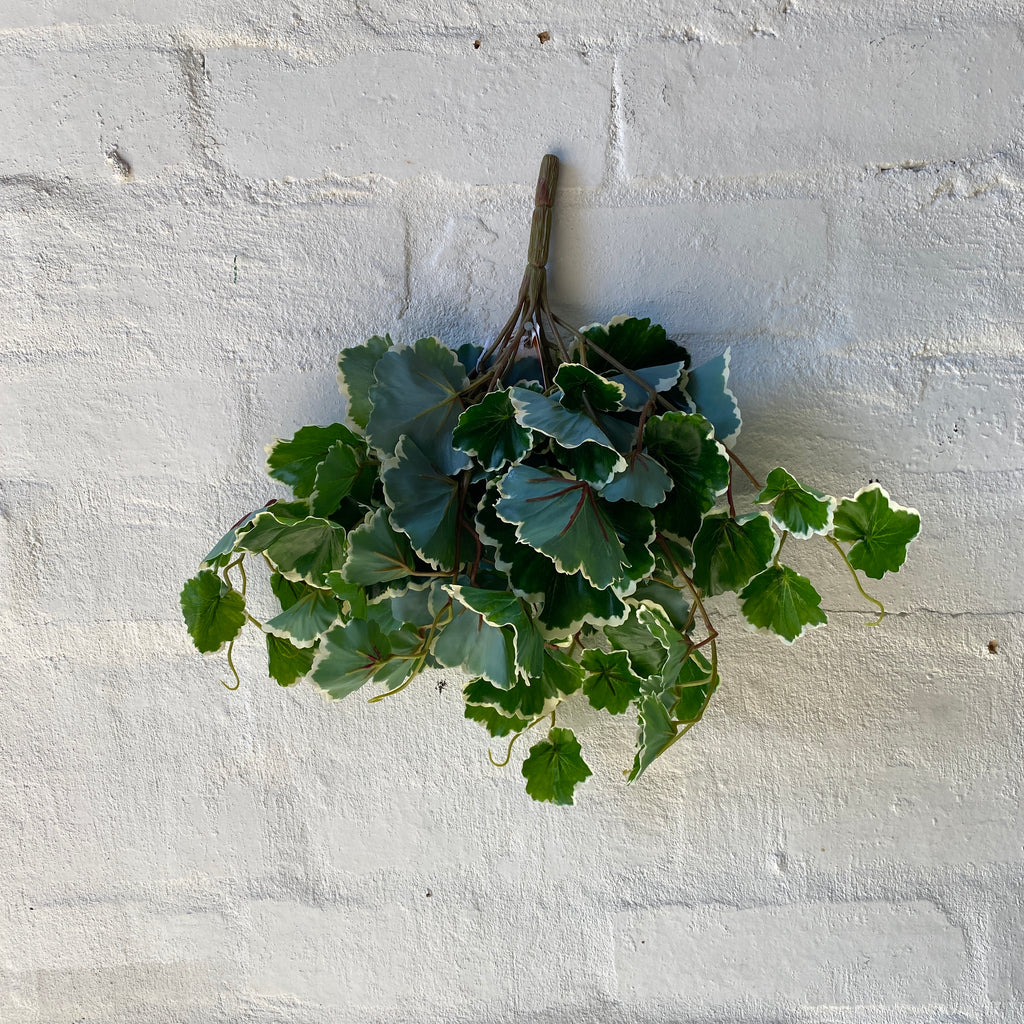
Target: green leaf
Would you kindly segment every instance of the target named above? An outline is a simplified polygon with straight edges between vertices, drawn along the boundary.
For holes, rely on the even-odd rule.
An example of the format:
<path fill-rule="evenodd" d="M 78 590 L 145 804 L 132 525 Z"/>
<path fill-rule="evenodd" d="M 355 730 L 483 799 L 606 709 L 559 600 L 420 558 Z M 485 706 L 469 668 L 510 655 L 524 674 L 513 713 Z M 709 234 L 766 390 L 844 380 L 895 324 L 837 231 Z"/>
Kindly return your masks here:
<path fill-rule="evenodd" d="M 719 679 L 711 664 L 700 651 L 695 650 L 684 660 L 674 678 L 669 680 L 665 692 L 670 695 L 675 702 L 674 707 L 669 709 L 674 720 L 685 724 L 695 722 L 701 718 L 712 693 L 717 689 Z"/>
<path fill-rule="evenodd" d="M 591 585 L 580 572 L 567 575 L 558 572 L 549 561 L 550 576 L 543 590 L 543 606 L 537 617 L 538 626 L 544 635 L 550 637 L 570 637 L 586 624 L 599 628 L 607 624 L 614 624 L 623 621 L 627 613 L 626 605 L 613 588 L 599 589 Z M 546 561 L 543 557 L 531 552 L 534 558 Z"/>
<path fill-rule="evenodd" d="M 214 571 L 204 570 L 186 582 L 180 596 L 181 609 L 190 635 L 196 648 L 201 652 L 206 653 L 217 651 L 226 643 L 231 641 L 238 635 L 246 619 L 244 598 L 238 592 L 228 587 Z"/>
<path fill-rule="evenodd" d="M 677 383 L 686 366 L 685 361 L 677 361 L 665 364 L 634 369 L 633 374 L 659 393 L 671 390 Z M 625 392 L 622 404 L 624 409 L 636 412 L 641 410 L 649 400 L 649 391 L 626 374 L 610 374 L 608 379 L 623 386 Z"/>
<path fill-rule="evenodd" d="M 353 424 L 365 430 L 372 408 L 368 390 L 376 383 L 374 372 L 379 360 L 392 345 L 390 335 L 371 337 L 365 344 L 346 349 L 338 356 L 338 389 L 347 401 L 347 418 Z"/>
<path fill-rule="evenodd" d="M 331 447 L 316 468 L 314 484 L 310 497 L 311 510 L 314 515 L 327 517 L 336 511 L 344 498 L 359 484 L 362 490 L 367 491 L 365 476 L 369 475 L 371 487 L 376 474 L 376 463 L 367 461 L 365 457 L 365 447 L 361 445 L 356 449 L 342 440 Z"/>
<path fill-rule="evenodd" d="M 546 649 L 544 653 L 544 667 L 540 677 L 527 681 L 520 679 L 507 689 L 500 688 L 485 679 L 473 679 L 464 686 L 463 694 L 466 704 L 489 706 L 506 715 L 514 715 L 531 721 L 550 713 L 569 695 L 579 690 L 583 681 L 583 670 L 580 664 L 561 651 Z"/>
<path fill-rule="evenodd" d="M 730 366 L 730 350 L 726 349 L 722 355 L 689 371 L 686 392 L 698 413 L 706 418 L 713 425 L 715 436 L 723 445 L 732 446 L 739 437 L 742 421 L 738 404 L 728 385 Z"/>
<path fill-rule="evenodd" d="M 367 439 L 385 456 L 394 455 L 401 435 L 409 436 L 430 462 L 446 474 L 453 475 L 470 465 L 469 457 L 452 446 L 453 433 L 463 409 L 460 392 L 469 385 L 466 375 L 455 353 L 441 344 L 435 337 L 417 339 L 413 346 L 400 346 L 385 352 L 376 365 L 375 373 L 377 382 L 369 391 L 373 408 L 366 425 Z"/>
<path fill-rule="evenodd" d="M 772 566 L 753 578 L 740 594 L 741 610 L 748 621 L 756 627 L 766 629 L 778 635 L 787 643 L 792 643 L 810 626 L 825 624 L 828 618 L 819 608 L 821 598 L 809 580 L 787 566 Z"/>
<path fill-rule="evenodd" d="M 433 649 L 434 656 L 442 666 L 459 669 L 471 676 L 480 676 L 500 690 L 507 691 L 516 685 L 515 651 L 512 631 L 489 623 L 477 612 L 455 604 L 453 618 L 440 632 Z"/>
<path fill-rule="evenodd" d="M 508 584 L 515 594 L 534 604 L 543 604 L 536 620 L 539 629 L 547 637 L 567 637 L 575 633 L 585 624 L 600 626 L 610 622 L 621 622 L 626 614 L 626 607 L 612 588 L 599 589 L 591 585 L 580 572 L 569 574 L 560 573 L 550 559 L 517 540 L 514 527 L 500 519 L 494 511 L 493 502 L 497 491 L 489 489 L 477 512 L 477 528 L 483 543 L 495 547 L 495 567 L 508 575 Z"/>
<path fill-rule="evenodd" d="M 504 521 L 515 525 L 517 539 L 550 557 L 561 572 L 569 574 L 580 570 L 594 586 L 603 589 L 623 578 L 623 570 L 629 561 L 604 505 L 590 484 L 569 478 L 548 470 L 515 465 L 499 484 L 500 498 L 496 505 L 497 514 Z"/>
<path fill-rule="evenodd" d="M 344 530 L 337 524 L 329 520 L 311 516 L 300 520 L 279 518 L 272 509 L 257 517 L 251 530 L 240 537 L 237 545 L 240 550 L 266 554 L 282 575 L 291 580 L 303 580 L 315 587 L 327 588 L 326 573 L 341 566 L 346 554 L 346 542 Z"/>
<path fill-rule="evenodd" d="M 516 386 L 509 393 L 519 423 L 552 438 L 565 448 L 576 448 L 588 442 L 607 448 L 617 456 L 613 464 L 613 472 L 625 469 L 625 462 L 606 432 L 584 413 L 570 410 L 553 398 Z"/>
<path fill-rule="evenodd" d="M 600 488 L 610 483 L 624 464 L 622 455 L 618 452 L 592 442 L 586 442 L 574 448 L 565 448 L 553 441 L 552 446 L 556 461 L 576 478 L 592 484 Z"/>
<path fill-rule="evenodd" d="M 664 752 L 675 739 L 678 731 L 674 723 L 661 695 L 652 694 L 645 697 L 640 701 L 638 715 L 638 732 L 634 762 L 626 781 L 631 783 L 637 780 L 657 757 Z"/>
<path fill-rule="evenodd" d="M 663 618 L 646 606 L 633 606 L 629 615 L 621 624 L 606 626 L 604 632 L 613 651 L 620 651 L 626 654 L 632 674 L 646 680 L 651 677 L 660 675 L 667 659 L 670 643 Z"/>
<path fill-rule="evenodd" d="M 392 529 L 386 509 L 379 509 L 360 526 L 350 534 L 348 556 L 341 568 L 341 576 L 348 582 L 365 587 L 376 586 L 407 578 L 416 571 L 416 564 L 411 545 L 407 536 Z"/>
<path fill-rule="evenodd" d="M 593 340 L 618 362 L 632 370 L 677 362 L 689 366 L 689 355 L 683 347 L 667 338 L 664 328 L 647 320 L 618 315 L 605 325 L 595 324 L 584 328 L 581 332 Z M 599 374 L 614 368 L 606 360 L 589 350 L 587 361 L 589 366 Z"/>
<path fill-rule="evenodd" d="M 417 554 L 436 569 L 451 571 L 454 567 L 457 551 L 461 549 L 462 561 L 474 550 L 472 538 L 461 524 L 460 482 L 436 467 L 409 436 L 399 439 L 395 457 L 384 462 L 383 478 L 386 499 L 391 509 L 390 518 L 392 526 L 408 535 Z"/>
<path fill-rule="evenodd" d="M 850 564 L 874 579 L 879 579 L 887 572 L 897 572 L 906 559 L 907 546 L 920 532 L 920 516 L 917 510 L 896 504 L 879 484 L 872 484 L 857 492 L 852 499 L 843 499 L 834 514 L 834 535 L 838 540 L 853 544 L 848 553 Z"/>
<path fill-rule="evenodd" d="M 543 670 L 544 641 L 524 601 L 512 593 L 486 590 L 474 587 L 453 585 L 446 588 L 451 595 L 465 606 L 480 615 L 492 626 L 510 626 L 514 634 L 515 663 L 520 673 L 528 680 L 539 677 Z"/>
<path fill-rule="evenodd" d="M 529 451 L 532 439 L 531 431 L 519 425 L 507 390 L 498 390 L 488 394 L 477 404 L 469 407 L 461 415 L 453 434 L 453 444 L 460 450 L 476 457 L 484 469 L 490 471 L 497 471 L 506 463 L 517 463 Z"/>
<path fill-rule="evenodd" d="M 706 516 L 693 543 L 695 562 L 692 580 L 706 595 L 712 596 L 729 591 L 739 591 L 757 574 L 766 568 L 776 553 L 778 539 L 772 528 L 769 516 L 763 513 L 754 513 L 734 518 L 724 512 Z"/>
<path fill-rule="evenodd" d="M 578 412 L 584 411 L 587 407 L 596 412 L 612 412 L 620 409 L 625 390 L 622 384 L 611 381 L 579 363 L 563 363 L 554 375 L 554 383 L 561 391 L 560 403 L 567 409 Z"/>
<path fill-rule="evenodd" d="M 219 569 L 227 565 L 231 560 L 237 538 L 259 514 L 277 503 L 277 499 L 273 499 L 265 505 L 251 512 L 235 523 L 206 556 L 200 564 L 200 569 Z"/>
<path fill-rule="evenodd" d="M 755 500 L 759 504 L 775 503 L 771 513 L 772 519 L 780 529 L 788 531 L 796 538 L 805 539 L 815 534 L 828 533 L 833 527 L 833 517 L 836 506 L 836 499 L 812 488 L 801 485 L 782 467 L 771 470 L 764 488 Z"/>
<path fill-rule="evenodd" d="M 288 640 L 269 633 L 266 637 L 268 654 L 268 674 L 281 686 L 286 687 L 292 685 L 310 671 L 315 655 L 314 648 L 297 647 Z"/>
<path fill-rule="evenodd" d="M 526 780 L 526 793 L 539 802 L 550 802 L 560 805 L 572 805 L 575 786 L 592 775 L 592 771 L 586 764 L 582 757 L 580 744 L 571 730 L 552 727 L 546 739 L 532 746 L 522 766 L 522 773 Z"/>
<path fill-rule="evenodd" d="M 466 719 L 477 722 L 485 727 L 492 737 L 502 737 L 515 733 L 521 732 L 530 725 L 528 721 L 517 716 L 508 716 L 503 714 L 495 708 L 485 705 L 465 705 L 464 714 Z"/>
<path fill-rule="evenodd" d="M 652 548 L 657 568 L 664 578 L 675 583 L 682 582 L 682 574 L 693 569 L 694 559 L 691 541 L 664 530 L 658 532 Z"/>
<path fill-rule="evenodd" d="M 281 603 L 282 611 L 264 623 L 265 629 L 275 636 L 291 641 L 296 647 L 307 648 L 312 647 L 318 636 L 329 628 L 340 616 L 340 608 L 332 591 L 315 588 L 302 583 L 287 580 L 278 573 L 271 575 L 271 586 Z"/>
<path fill-rule="evenodd" d="M 631 501 L 650 508 L 655 508 L 663 501 L 667 493 L 674 486 L 672 480 L 662 466 L 646 453 L 634 453 L 627 458 L 627 467 L 601 489 L 601 497 L 608 501 Z"/>
<path fill-rule="evenodd" d="M 583 684 L 583 691 L 594 708 L 607 710 L 612 715 L 624 713 L 632 702 L 640 697 L 641 690 L 640 680 L 632 673 L 627 655 L 622 651 L 606 652 L 596 648 L 583 652 L 581 663 L 588 674 Z"/>
<path fill-rule="evenodd" d="M 266 447 L 268 476 L 291 487 L 297 498 L 308 498 L 313 491 L 316 481 L 317 467 L 323 462 L 331 448 L 339 442 L 358 449 L 363 447 L 362 440 L 339 422 L 328 426 L 304 426 L 290 439 L 285 440 L 277 439 Z"/>
<path fill-rule="evenodd" d="M 671 587 L 654 578 L 640 582 L 632 596 L 634 601 L 648 606 L 667 619 L 676 630 L 681 630 L 689 623 L 692 598 L 689 591 Z"/>
<path fill-rule="evenodd" d="M 729 482 L 729 464 L 727 455 L 714 437 L 711 424 L 700 415 L 672 412 L 648 420 L 644 433 L 644 439 L 648 452 L 668 473 L 673 482 L 673 487 L 655 513 L 655 519 L 660 529 L 691 539 L 697 534 L 703 514 L 714 507 L 717 496 L 727 489 Z"/>
<path fill-rule="evenodd" d="M 332 699 L 340 699 L 356 691 L 375 676 L 382 681 L 392 682 L 396 674 L 411 671 L 414 661 L 410 656 L 418 644 L 418 635 L 408 627 L 396 634 L 388 635 L 374 621 L 354 619 L 342 624 L 335 625 L 323 637 L 311 672 L 313 681 Z"/>

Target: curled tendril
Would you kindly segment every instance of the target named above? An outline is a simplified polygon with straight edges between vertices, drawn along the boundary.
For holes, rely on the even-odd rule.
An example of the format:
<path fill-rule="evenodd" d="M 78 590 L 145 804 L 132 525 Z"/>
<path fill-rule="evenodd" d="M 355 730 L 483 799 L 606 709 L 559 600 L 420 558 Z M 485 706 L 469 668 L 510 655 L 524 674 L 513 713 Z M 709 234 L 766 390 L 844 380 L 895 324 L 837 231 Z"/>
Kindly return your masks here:
<path fill-rule="evenodd" d="M 886 614 L 886 610 L 882 602 L 872 596 L 865 591 L 855 570 L 839 543 L 834 536 L 827 535 L 825 539 L 836 549 L 852 576 L 858 590 L 865 599 L 879 608 L 879 614 L 876 620 L 863 624 L 869 627 L 874 627 L 880 625 Z"/>
<path fill-rule="evenodd" d="M 536 719 L 524 729 L 514 735 L 509 742 L 504 760 L 500 762 L 494 760 L 492 752 L 488 748 L 488 758 L 490 762 L 494 767 L 501 768 L 507 766 L 510 760 L 513 746 L 516 741 L 523 735 L 547 717 L 547 715 L 542 715 Z M 555 712 L 553 709 L 550 715 L 551 721 L 551 727 L 554 728 L 556 719 Z"/>
<path fill-rule="evenodd" d="M 228 665 L 234 677 L 235 683 L 233 686 L 222 680 L 220 680 L 222 686 L 229 690 L 234 691 L 240 687 L 240 676 L 234 664 L 232 655 L 234 640 L 229 642 L 227 650 L 227 659 Z"/>

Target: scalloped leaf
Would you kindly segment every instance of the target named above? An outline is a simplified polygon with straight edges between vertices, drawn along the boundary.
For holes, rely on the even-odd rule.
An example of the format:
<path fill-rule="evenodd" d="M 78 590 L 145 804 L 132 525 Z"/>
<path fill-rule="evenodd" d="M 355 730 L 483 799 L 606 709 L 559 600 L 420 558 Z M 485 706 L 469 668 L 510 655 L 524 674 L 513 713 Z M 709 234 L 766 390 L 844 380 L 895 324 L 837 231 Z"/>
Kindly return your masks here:
<path fill-rule="evenodd" d="M 612 588 L 597 589 L 580 572 L 561 574 L 550 559 L 516 539 L 515 528 L 498 517 L 492 504 L 497 492 L 489 490 L 477 513 L 477 527 L 483 542 L 495 547 L 495 565 L 498 570 L 507 574 L 509 586 L 515 594 L 534 604 L 542 604 L 536 619 L 539 630 L 547 637 L 569 637 L 586 624 L 599 627 L 607 623 L 621 622 L 626 614 L 626 606 Z"/>
<path fill-rule="evenodd" d="M 180 604 L 188 631 L 197 650 L 204 653 L 211 653 L 219 650 L 238 635 L 246 620 L 245 601 L 241 594 L 226 585 L 214 571 L 203 570 L 186 582 L 180 596 Z"/>
<path fill-rule="evenodd" d="M 268 657 L 268 675 L 282 687 L 290 686 L 309 673 L 316 653 L 313 648 L 298 647 L 287 639 L 268 633 L 266 637 Z"/>
<path fill-rule="evenodd" d="M 288 640 L 297 648 L 311 648 L 319 635 L 324 632 L 339 619 L 341 612 L 336 597 L 332 591 L 311 587 L 302 582 L 289 581 L 278 573 L 273 573 L 270 580 L 271 586 L 281 605 L 282 610 L 279 614 L 264 622 L 265 629 L 274 636 Z"/>
<path fill-rule="evenodd" d="M 694 650 L 686 657 L 675 676 L 669 681 L 666 691 L 674 700 L 674 707 L 669 707 L 670 714 L 677 723 L 690 724 L 700 720 L 712 696 L 719 684 L 719 678 L 708 659 L 698 650 Z"/>
<path fill-rule="evenodd" d="M 552 452 L 559 465 L 568 471 L 572 476 L 601 488 L 610 483 L 624 464 L 622 455 L 618 452 L 592 442 L 586 442 L 574 448 L 565 448 L 552 441 Z"/>
<path fill-rule="evenodd" d="M 507 390 L 497 390 L 488 394 L 477 404 L 469 407 L 461 415 L 453 435 L 453 444 L 460 450 L 475 457 L 484 469 L 492 472 L 500 469 L 507 463 L 513 464 L 519 462 L 530 449 L 532 441 L 531 431 L 519 424 Z"/>
<path fill-rule="evenodd" d="M 835 498 L 801 484 L 784 469 L 779 467 L 772 470 L 768 475 L 765 486 L 755 500 L 759 504 L 774 503 L 771 513 L 772 520 L 781 530 L 785 530 L 798 539 L 806 539 L 815 534 L 829 533 L 833 527 L 833 518 L 837 503 Z"/>
<path fill-rule="evenodd" d="M 316 468 L 314 484 L 310 494 L 310 505 L 313 515 L 327 517 L 337 511 L 343 499 L 351 494 L 365 505 L 376 477 L 377 462 L 366 458 L 366 447 L 361 444 L 355 448 L 343 440 L 332 445 Z"/>
<path fill-rule="evenodd" d="M 604 632 L 612 650 L 625 653 L 632 673 L 643 680 L 660 676 L 666 662 L 671 644 L 665 626 L 665 620 L 648 607 L 633 605 L 629 615 L 621 624 L 605 627 Z"/>
<path fill-rule="evenodd" d="M 660 365 L 633 369 L 633 375 L 639 378 L 658 393 L 669 391 L 676 387 L 686 367 L 686 363 L 682 360 Z M 638 412 L 649 402 L 649 391 L 635 380 L 625 374 L 608 374 L 607 380 L 623 385 L 624 393 L 622 407 L 627 410 Z"/>
<path fill-rule="evenodd" d="M 348 555 L 340 570 L 342 578 L 347 582 L 365 587 L 383 585 L 410 577 L 416 570 L 416 561 L 409 538 L 391 527 L 387 510 L 379 509 L 348 536 Z"/>
<path fill-rule="evenodd" d="M 464 705 L 464 717 L 468 720 L 474 721 L 484 726 L 492 737 L 498 738 L 521 732 L 528 727 L 529 722 L 517 716 L 507 716 L 496 709 L 486 705 Z"/>
<path fill-rule="evenodd" d="M 612 472 L 616 472 L 625 468 L 625 461 L 608 435 L 586 414 L 569 410 L 553 398 L 519 387 L 510 389 L 510 398 L 520 424 L 552 438 L 565 448 L 576 448 L 588 442 L 604 447 L 615 454 Z"/>
<path fill-rule="evenodd" d="M 251 522 L 261 513 L 278 503 L 277 499 L 271 499 L 266 504 L 243 517 L 231 527 L 205 557 L 200 564 L 199 569 L 221 569 L 230 562 L 238 536 L 245 531 Z"/>
<path fill-rule="evenodd" d="M 571 730 L 559 728 L 551 728 L 546 739 L 532 746 L 522 766 L 522 773 L 526 780 L 526 793 L 539 802 L 549 802 L 559 805 L 572 805 L 575 787 L 593 774 L 583 759 L 581 746 Z"/>
<path fill-rule="evenodd" d="M 729 461 L 720 444 L 715 440 L 711 424 L 700 415 L 673 412 L 649 419 L 644 432 L 644 439 L 648 453 L 666 470 L 674 485 L 654 514 L 659 528 L 690 540 L 696 535 L 704 514 L 714 507 L 718 495 L 724 493 L 729 483 Z"/>
<path fill-rule="evenodd" d="M 631 670 L 627 655 L 620 651 L 607 652 L 597 649 L 590 649 L 583 652 L 581 663 L 588 674 L 583 683 L 583 691 L 594 708 L 607 711 L 613 715 L 624 713 L 632 702 L 641 696 L 641 682 Z"/>
<path fill-rule="evenodd" d="M 614 412 L 620 410 L 625 392 L 623 385 L 609 380 L 580 363 L 563 363 L 554 374 L 554 385 L 561 390 L 560 404 L 571 411 L 582 412 L 588 407 L 595 412 Z"/>
<path fill-rule="evenodd" d="M 461 391 L 469 386 L 465 372 L 455 353 L 444 346 L 434 337 L 420 338 L 411 346 L 398 346 L 384 353 L 375 366 L 376 383 L 369 392 L 373 408 L 366 425 L 367 438 L 373 446 L 386 456 L 394 455 L 400 438 L 405 434 L 412 439 L 430 462 L 446 474 L 453 475 L 470 465 L 469 456 L 453 447 L 452 437 L 463 409 Z"/>
<path fill-rule="evenodd" d="M 691 541 L 667 531 L 658 531 L 652 548 L 657 568 L 664 578 L 674 583 L 682 581 L 682 573 L 690 572 L 694 564 L 694 559 Z"/>
<path fill-rule="evenodd" d="M 467 557 L 473 549 L 472 537 L 461 525 L 460 482 L 435 466 L 410 436 L 403 436 L 398 442 L 395 457 L 385 463 L 382 475 L 386 499 L 391 510 L 390 517 L 391 525 L 405 533 L 410 539 L 417 554 L 437 570 L 453 571 L 457 552 Z"/>
<path fill-rule="evenodd" d="M 711 596 L 730 591 L 739 591 L 755 576 L 767 567 L 776 553 L 778 540 L 767 514 L 759 512 L 733 518 L 727 512 L 706 515 L 693 543 L 695 563 L 692 580 L 706 595 Z"/>
<path fill-rule="evenodd" d="M 732 446 L 739 437 L 742 421 L 738 404 L 734 395 L 728 386 L 731 351 L 727 348 L 723 354 L 689 371 L 685 391 L 697 412 L 713 424 L 715 436 L 723 445 Z"/>
<path fill-rule="evenodd" d="M 678 731 L 665 704 L 665 700 L 672 700 L 671 696 L 652 694 L 641 698 L 638 710 L 638 731 L 634 761 L 627 779 L 630 783 L 635 782 L 646 770 L 674 741 Z"/>
<path fill-rule="evenodd" d="M 455 604 L 453 618 L 440 632 L 433 648 L 433 655 L 442 666 L 463 670 L 467 675 L 482 677 L 499 690 L 508 690 L 517 683 L 514 641 L 512 632 L 489 623 L 477 612 Z"/>
<path fill-rule="evenodd" d="M 527 682 L 520 679 L 507 689 L 501 689 L 484 679 L 473 679 L 464 686 L 463 694 L 466 704 L 489 706 L 508 716 L 514 715 L 531 721 L 550 713 L 567 697 L 581 688 L 583 680 L 583 670 L 580 664 L 560 650 L 545 649 L 543 670 L 540 677 Z"/>
<path fill-rule="evenodd" d="M 317 468 L 335 445 L 341 442 L 349 448 L 364 449 L 363 441 L 344 425 L 337 423 L 327 426 L 303 426 L 291 439 L 277 439 L 266 447 L 268 476 L 291 487 L 297 498 L 307 498 L 312 494 L 316 481 Z"/>
<path fill-rule="evenodd" d="M 380 359 L 393 345 L 390 335 L 370 337 L 366 343 L 343 350 L 338 356 L 338 387 L 347 404 L 347 419 L 354 425 L 364 430 L 373 407 L 368 392 L 376 382 L 375 369 Z"/>
<path fill-rule="evenodd" d="M 627 467 L 601 489 L 601 495 L 607 502 L 629 501 L 651 508 L 657 508 L 673 485 L 673 481 L 663 467 L 647 453 L 633 453 L 627 459 Z"/>
<path fill-rule="evenodd" d="M 528 681 L 538 676 L 543 672 L 544 639 L 539 632 L 528 607 L 522 599 L 510 592 L 486 590 L 477 587 L 451 585 L 446 588 L 451 595 L 465 606 L 480 615 L 493 626 L 509 626 L 513 630 L 515 659 L 518 670 Z"/>
<path fill-rule="evenodd" d="M 843 499 L 834 512 L 834 535 L 838 540 L 853 544 L 847 555 L 851 565 L 873 579 L 880 579 L 885 573 L 898 571 L 906 559 L 908 546 L 920 533 L 920 516 L 917 510 L 896 504 L 879 484 L 871 484 L 857 492 L 852 499 Z"/>
<path fill-rule="evenodd" d="M 323 637 L 311 671 L 311 677 L 330 699 L 340 699 L 354 692 L 374 678 L 392 684 L 404 671 L 407 675 L 414 665 L 414 660 L 411 656 L 419 642 L 418 634 L 408 626 L 390 636 L 373 620 L 354 619 L 342 624 L 335 625 Z"/>
<path fill-rule="evenodd" d="M 819 608 L 821 597 L 808 579 L 787 566 L 771 566 L 752 579 L 740 594 L 741 610 L 746 619 L 754 626 L 775 633 L 785 642 L 791 644 L 809 627 L 826 624 L 827 616 Z"/>
<path fill-rule="evenodd" d="M 682 346 L 667 338 L 664 328 L 651 322 L 649 318 L 642 319 L 624 315 L 615 317 L 605 325 L 596 324 L 583 328 L 582 332 L 623 365 L 632 370 L 678 362 L 682 362 L 686 368 L 690 361 L 689 353 Z M 615 369 L 605 359 L 588 350 L 587 364 L 598 373 Z"/>
<path fill-rule="evenodd" d="M 281 574 L 290 580 L 303 580 L 314 587 L 327 588 L 326 574 L 344 563 L 346 552 L 346 537 L 342 527 L 329 520 L 311 516 L 298 520 L 276 515 L 274 509 L 255 518 L 251 530 L 240 537 L 237 543 L 238 549 L 258 553 L 265 553 Z"/>
<path fill-rule="evenodd" d="M 549 470 L 515 465 L 499 484 L 500 497 L 495 507 L 499 518 L 516 526 L 516 538 L 552 559 L 560 571 L 567 574 L 581 571 L 594 586 L 603 589 L 622 579 L 629 561 L 605 507 L 590 484 L 566 477 Z"/>

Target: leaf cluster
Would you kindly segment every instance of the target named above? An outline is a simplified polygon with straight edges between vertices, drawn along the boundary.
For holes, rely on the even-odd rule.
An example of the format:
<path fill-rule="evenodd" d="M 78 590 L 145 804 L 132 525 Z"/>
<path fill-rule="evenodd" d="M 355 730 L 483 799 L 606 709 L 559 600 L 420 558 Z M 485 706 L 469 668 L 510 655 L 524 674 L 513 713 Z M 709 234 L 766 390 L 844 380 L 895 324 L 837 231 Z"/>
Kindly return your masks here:
<path fill-rule="evenodd" d="M 517 737 L 550 717 L 551 728 L 522 761 L 527 793 L 538 800 L 571 805 L 576 786 L 591 774 L 573 731 L 555 726 L 556 711 L 571 696 L 637 724 L 630 782 L 701 719 L 719 683 L 717 638 L 706 600 L 732 592 L 747 623 L 792 644 L 806 629 L 826 623 L 819 593 L 810 581 L 779 560 L 786 539 L 825 538 L 853 573 L 876 579 L 898 570 L 921 523 L 916 511 L 896 505 L 877 484 L 844 499 L 828 496 L 775 467 L 745 513 L 736 511 L 733 472 L 749 474 L 730 449 L 740 434 L 741 415 L 729 385 L 729 353 L 695 368 L 686 349 L 649 320 L 623 317 L 571 333 L 571 344 L 544 345 L 528 330 L 511 346 L 447 348 L 433 336 L 399 346 L 383 335 L 341 352 L 338 383 L 346 402 L 346 422 L 305 428 L 267 447 L 267 473 L 292 490 L 292 500 L 272 503 L 245 516 L 211 550 L 181 594 L 182 611 L 197 649 L 210 653 L 232 645 L 247 620 L 265 635 L 269 676 L 285 687 L 307 677 L 331 700 L 371 687 L 373 702 L 401 691 L 427 668 L 462 671 L 465 714 L 495 737 Z M 277 607 L 261 621 L 247 606 L 245 559 L 266 565 Z"/>

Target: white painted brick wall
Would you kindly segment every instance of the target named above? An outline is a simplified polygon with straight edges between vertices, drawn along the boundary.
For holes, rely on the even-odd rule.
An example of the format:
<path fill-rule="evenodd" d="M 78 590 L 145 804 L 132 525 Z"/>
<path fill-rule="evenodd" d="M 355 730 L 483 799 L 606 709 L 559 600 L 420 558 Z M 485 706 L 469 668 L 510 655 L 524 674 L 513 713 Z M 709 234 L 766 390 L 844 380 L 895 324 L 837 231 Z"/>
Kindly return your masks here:
<path fill-rule="evenodd" d="M 1024 817 L 1022 809 L 1024 426 L 1024 172 L 1020 8 L 1010 0 L 666 3 L 569 2 L 547 11 L 522 1 L 274 0 L 10 0 L 0 5 L 0 672 L 6 709 L 0 758 L 0 1020 L 5 1024 L 526 1022 L 762 1024 L 1013 1024 L 1024 1019 Z M 743 630 L 731 602 L 718 599 L 726 680 L 702 725 L 633 790 L 621 785 L 630 729 L 579 706 L 564 715 L 583 735 L 595 774 L 571 811 L 530 803 L 517 772 L 488 765 L 484 732 L 463 719 L 456 685 L 376 706 L 326 706 L 307 685 L 284 692 L 265 679 L 258 642 L 240 645 L 241 691 L 222 690 L 223 662 L 195 655 L 180 622 L 176 593 L 217 531 L 279 491 L 260 472 L 265 441 L 341 413 L 333 378 L 336 350 L 381 330 L 405 341 L 435 331 L 452 344 L 487 338 L 504 319 L 521 274 L 536 165 L 549 148 L 564 160 L 550 267 L 555 304 L 576 319 L 650 313 L 707 357 L 732 344 L 735 388 L 745 411 L 742 457 L 763 471 L 780 462 L 835 493 L 877 478 L 925 517 L 907 572 L 882 586 L 893 613 L 876 631 L 846 576 L 811 549 L 793 555 L 820 583 L 832 624 L 789 649 Z"/>

